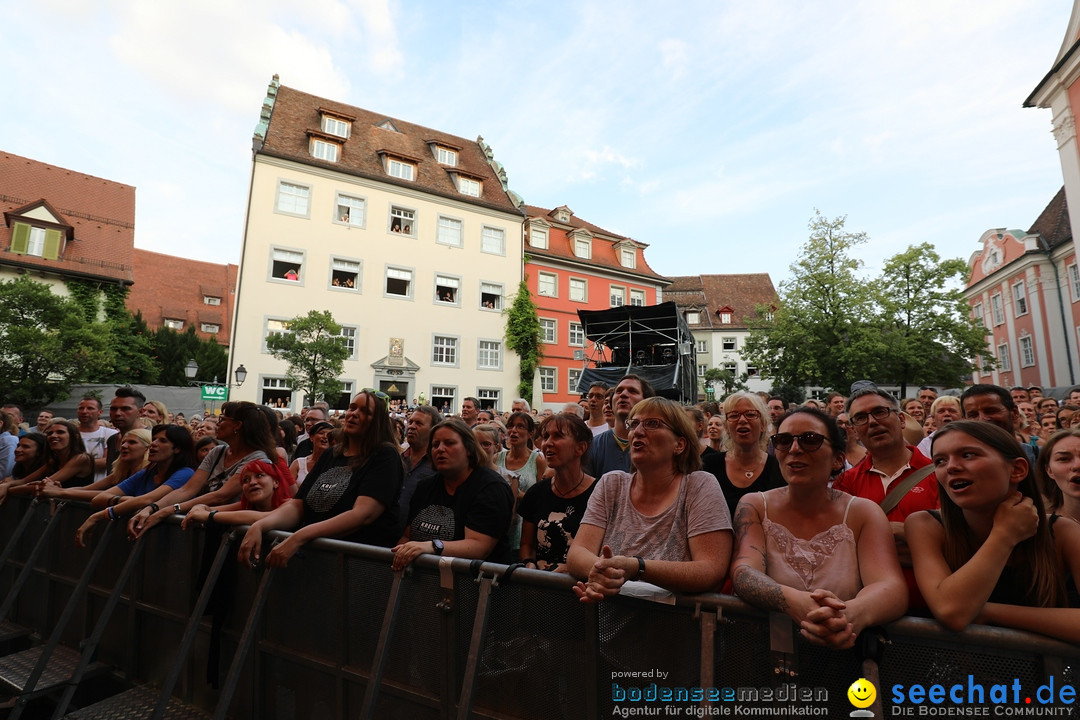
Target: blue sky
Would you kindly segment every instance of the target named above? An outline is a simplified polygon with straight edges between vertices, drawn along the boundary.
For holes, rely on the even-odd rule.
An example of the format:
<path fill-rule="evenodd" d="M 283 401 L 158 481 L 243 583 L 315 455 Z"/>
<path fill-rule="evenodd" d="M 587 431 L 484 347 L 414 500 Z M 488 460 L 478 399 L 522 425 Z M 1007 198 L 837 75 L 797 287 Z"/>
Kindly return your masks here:
<path fill-rule="evenodd" d="M 5 27 L 0 66 L 5 68 L 5 100 L 0 103 L 0 150 L 137 186 L 136 246 L 216 262 L 238 262 L 254 131 L 267 84 L 279 72 L 283 84 L 469 138 L 483 135 L 507 170 L 512 188 L 534 206 L 566 205 L 590 222 L 650 244 L 645 257 L 663 275 L 768 271 L 777 283 L 787 275 L 816 207 L 827 216 L 847 215 L 849 229 L 868 232 L 871 242 L 860 250 L 868 273 L 911 244 L 931 241 L 943 256 L 968 258 L 987 228 L 1028 228 L 1063 183 L 1048 111 L 1020 106 L 1054 61 L 1072 9 L 1068 0 L 979 0 L 688 2 L 340 2 L 335 0 L 159 3 L 139 0 L 0 2 Z"/>

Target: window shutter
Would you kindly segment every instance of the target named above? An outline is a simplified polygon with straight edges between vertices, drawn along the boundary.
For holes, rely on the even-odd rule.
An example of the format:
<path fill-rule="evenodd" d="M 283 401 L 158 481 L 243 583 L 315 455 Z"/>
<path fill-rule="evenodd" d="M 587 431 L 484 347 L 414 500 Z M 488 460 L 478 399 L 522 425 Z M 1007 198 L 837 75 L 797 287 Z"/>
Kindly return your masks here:
<path fill-rule="evenodd" d="M 44 259 L 57 260 L 59 255 L 61 240 L 61 231 L 54 229 L 45 230 L 46 232 L 43 255 Z"/>
<path fill-rule="evenodd" d="M 11 247 L 12 252 L 18 254 L 26 254 L 28 248 L 28 244 L 30 232 L 30 226 L 24 223 L 14 223 Z"/>

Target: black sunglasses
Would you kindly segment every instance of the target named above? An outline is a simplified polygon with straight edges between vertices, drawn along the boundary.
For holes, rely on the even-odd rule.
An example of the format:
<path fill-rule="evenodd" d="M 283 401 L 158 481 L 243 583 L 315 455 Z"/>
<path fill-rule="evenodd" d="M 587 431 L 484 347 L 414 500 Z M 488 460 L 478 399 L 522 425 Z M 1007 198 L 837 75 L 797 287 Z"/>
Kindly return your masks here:
<path fill-rule="evenodd" d="M 771 439 L 775 448 L 784 451 L 788 451 L 792 446 L 793 442 L 797 440 L 801 449 L 808 452 L 812 452 L 818 450 L 827 439 L 824 435 L 813 432 L 804 432 L 797 435 L 789 433 L 778 433 L 773 435 Z"/>

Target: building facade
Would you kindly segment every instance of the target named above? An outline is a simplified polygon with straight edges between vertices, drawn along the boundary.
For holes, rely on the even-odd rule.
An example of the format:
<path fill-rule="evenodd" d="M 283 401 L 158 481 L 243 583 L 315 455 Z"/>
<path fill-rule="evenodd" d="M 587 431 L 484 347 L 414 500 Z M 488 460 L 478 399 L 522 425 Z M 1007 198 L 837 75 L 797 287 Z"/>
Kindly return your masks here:
<path fill-rule="evenodd" d="M 244 363 L 250 378 L 232 397 L 299 409 L 306 400 L 289 391 L 285 381 L 286 364 L 267 353 L 267 334 L 286 331 L 285 321 L 313 310 L 331 311 L 351 349 L 342 378 L 344 392 L 332 405 L 367 386 L 410 401 L 423 399 L 438 407 L 458 412 L 462 398 L 473 395 L 489 406 L 506 407 L 517 385 L 518 359 L 505 348 L 503 309 L 522 277 L 523 216 L 518 199 L 507 189 L 505 173 L 481 138 L 472 141 L 282 86 L 274 76 L 254 138 L 253 163 L 230 352 L 230 369 Z"/>
<path fill-rule="evenodd" d="M 714 368 L 731 371 L 738 377 L 744 377 L 750 391 L 769 391 L 772 381 L 762 379 L 758 368 L 748 365 L 742 357 L 741 353 L 750 331 L 749 322 L 758 315 L 758 307 L 776 308 L 777 293 L 769 275 L 764 273 L 752 274 L 704 275 L 674 277 L 665 292 L 666 299 L 674 301 L 684 315 L 695 338 L 697 362 L 696 374 L 699 379 L 699 398 L 704 400 L 706 395 L 703 380 L 707 370 Z"/>
<path fill-rule="evenodd" d="M 219 264 L 178 257 L 141 249 L 134 249 L 134 284 L 127 300 L 127 306 L 132 315 L 139 311 L 150 330 L 166 327 L 182 333 L 192 326 L 200 339 L 213 339 L 222 346 L 230 345 L 231 318 L 236 288 L 237 266 L 233 264 Z"/>
<path fill-rule="evenodd" d="M 11 279 L 22 273 L 30 273 L 37 281 L 49 284 L 57 295 L 68 295 L 66 280 L 80 280 L 129 286 L 133 283 L 135 188 L 130 186 L 0 151 L 0 280 Z"/>
<path fill-rule="evenodd" d="M 1080 344 L 1080 280 L 1065 187 L 1061 189 L 1028 231 L 1001 229 L 987 230 L 980 239 L 981 248 L 969 260 L 971 271 L 965 294 L 972 307 L 973 316 L 986 326 L 988 345 L 996 362 L 986 364 L 981 357 L 978 364 L 993 366 L 973 373 L 973 383 L 992 383 L 1007 387 L 1036 385 L 1047 388 L 1073 385 L 1079 382 L 1078 363 Z"/>
<path fill-rule="evenodd" d="M 537 305 L 541 328 L 542 357 L 531 401 L 557 411 L 564 403 L 579 400 L 581 392 L 577 386 L 583 368 L 588 361 L 608 358 L 587 343 L 577 314 L 577 310 L 597 310 L 624 305 L 652 305 L 662 302 L 663 288 L 670 282 L 650 268 L 643 255 L 647 244 L 610 232 L 576 217 L 568 207 L 561 206 L 552 210 L 527 205 L 527 236 L 525 272 L 529 289 Z"/>

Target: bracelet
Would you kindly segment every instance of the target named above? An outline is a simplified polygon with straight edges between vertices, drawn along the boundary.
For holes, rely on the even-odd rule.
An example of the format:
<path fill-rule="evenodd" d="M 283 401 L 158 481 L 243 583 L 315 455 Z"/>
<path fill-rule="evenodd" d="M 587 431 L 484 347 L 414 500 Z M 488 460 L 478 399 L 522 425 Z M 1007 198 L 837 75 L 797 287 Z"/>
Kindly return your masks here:
<path fill-rule="evenodd" d="M 176 502 L 173 506 L 174 513 L 178 513 L 177 514 L 181 513 L 181 504 Z"/>
<path fill-rule="evenodd" d="M 118 520 L 113 506 L 109 506 L 106 510 L 109 519 L 113 521 Z"/>
<path fill-rule="evenodd" d="M 645 566 L 645 560 L 640 556 L 632 556 L 637 560 L 638 564 L 638 572 L 634 579 L 635 580 L 640 580 L 644 575 L 646 571 Z"/>
<path fill-rule="evenodd" d="M 156 513 L 159 512 L 160 508 L 156 503 L 150 503 L 148 507 L 150 508 L 152 513 Z"/>
<path fill-rule="evenodd" d="M 208 515 L 207 521 L 207 525 L 216 523 L 215 516 L 218 510 L 211 510 Z"/>

